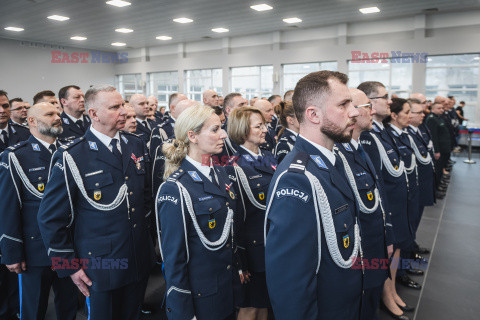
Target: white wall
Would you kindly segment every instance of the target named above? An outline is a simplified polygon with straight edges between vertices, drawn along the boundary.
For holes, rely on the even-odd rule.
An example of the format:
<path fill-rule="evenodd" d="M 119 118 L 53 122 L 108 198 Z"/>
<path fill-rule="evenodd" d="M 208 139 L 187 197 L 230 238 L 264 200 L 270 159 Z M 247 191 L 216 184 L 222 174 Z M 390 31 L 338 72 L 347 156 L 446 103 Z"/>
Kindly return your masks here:
<path fill-rule="evenodd" d="M 90 52 L 90 50 L 83 49 L 56 47 L 39 45 L 35 46 L 25 42 L 4 39 L 0 39 L 0 88 L 7 91 L 10 99 L 16 97 L 20 97 L 33 104 L 33 96 L 38 92 L 44 90 L 51 90 L 58 94 L 58 90 L 65 85 L 74 84 L 80 86 L 84 92 L 93 84 L 114 84 L 114 64 L 110 63 L 80 63 L 76 64 L 58 63 L 52 63 L 52 56 L 51 51 L 55 50 L 58 51 L 71 53 L 76 52 Z M 86 60 L 90 61 L 91 57 Z"/>
<path fill-rule="evenodd" d="M 115 74 L 141 73 L 145 81 L 147 72 L 179 71 L 179 90 L 183 91 L 183 75 L 185 70 L 208 68 L 223 68 L 223 93 L 229 92 L 230 67 L 261 65 L 272 65 L 280 81 L 274 84 L 274 93 L 282 94 L 282 64 L 289 63 L 332 61 L 338 61 L 338 71 L 348 73 L 348 61 L 351 57 L 351 51 L 374 52 L 389 52 L 393 51 L 412 52 L 426 52 L 430 55 L 469 53 L 480 53 L 480 11 L 454 13 L 403 17 L 381 21 L 351 23 L 307 29 L 295 29 L 241 37 L 206 40 L 192 43 L 164 45 L 152 48 L 137 49 L 128 52 L 129 63 L 115 65 Z M 425 92 L 425 64 L 415 63 L 413 67 L 413 75 L 412 84 L 414 92 Z M 480 123 L 480 96 L 476 112 L 476 121 Z"/>

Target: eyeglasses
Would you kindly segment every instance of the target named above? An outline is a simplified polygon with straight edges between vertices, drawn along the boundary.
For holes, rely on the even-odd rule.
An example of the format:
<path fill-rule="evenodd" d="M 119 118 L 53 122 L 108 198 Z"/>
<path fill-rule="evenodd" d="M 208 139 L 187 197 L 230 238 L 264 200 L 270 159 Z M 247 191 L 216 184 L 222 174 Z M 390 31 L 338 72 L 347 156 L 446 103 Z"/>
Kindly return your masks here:
<path fill-rule="evenodd" d="M 421 114 L 424 112 L 422 111 L 416 112 L 410 111 L 410 113 L 415 114 Z"/>
<path fill-rule="evenodd" d="M 29 110 L 29 107 L 23 106 L 19 107 L 18 107 L 14 109 L 11 110 L 14 111 L 19 111 L 23 109 L 28 110 Z"/>
<path fill-rule="evenodd" d="M 388 100 L 389 96 L 388 93 L 383 96 L 377 97 L 371 97 L 368 99 L 383 99 Z"/>
<path fill-rule="evenodd" d="M 265 129 L 267 128 L 265 124 L 260 124 L 262 125 L 259 125 L 251 128 L 256 129 L 262 129 L 260 130 Z"/>
<path fill-rule="evenodd" d="M 372 104 L 370 103 L 365 104 L 356 106 L 353 107 L 357 108 L 361 108 L 362 107 L 369 110 L 372 110 Z"/>

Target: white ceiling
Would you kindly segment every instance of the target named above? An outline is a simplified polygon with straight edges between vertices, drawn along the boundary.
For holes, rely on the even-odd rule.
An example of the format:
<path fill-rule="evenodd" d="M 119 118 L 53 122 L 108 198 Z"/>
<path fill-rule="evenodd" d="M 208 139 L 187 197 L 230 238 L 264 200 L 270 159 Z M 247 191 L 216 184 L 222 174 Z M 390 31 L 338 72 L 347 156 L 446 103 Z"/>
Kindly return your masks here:
<path fill-rule="evenodd" d="M 428 9 L 437 8 L 439 12 L 463 11 L 480 8 L 480 0 L 355 0 L 189 0 L 129 0 L 133 5 L 121 8 L 106 5 L 104 0 L 0 0 L 0 37 L 21 40 L 31 41 L 57 45 L 110 51 L 120 49 L 111 46 L 111 42 L 125 42 L 128 48 L 140 48 L 182 42 L 200 41 L 205 37 L 219 38 L 239 36 L 283 30 L 288 30 L 293 27 L 283 22 L 282 18 L 297 17 L 304 21 L 298 24 L 298 28 L 308 28 L 339 23 L 377 20 L 395 17 L 419 14 Z M 362 15 L 357 9 L 376 5 L 381 9 L 381 13 Z M 274 7 L 273 10 L 262 12 L 251 10 L 250 5 L 266 3 Z M 63 22 L 51 21 L 46 17 L 54 14 L 68 16 L 70 20 Z M 171 20 L 178 17 L 190 17 L 194 23 L 184 24 L 175 23 Z M 24 32 L 14 32 L 3 30 L 8 26 L 24 27 Z M 210 30 L 217 27 L 229 28 L 231 32 L 218 34 Z M 134 29 L 133 33 L 125 34 L 114 32 L 121 27 Z M 69 38 L 75 35 L 87 36 L 87 41 L 74 41 Z M 166 41 L 155 40 L 158 35 L 172 36 L 174 40 Z"/>

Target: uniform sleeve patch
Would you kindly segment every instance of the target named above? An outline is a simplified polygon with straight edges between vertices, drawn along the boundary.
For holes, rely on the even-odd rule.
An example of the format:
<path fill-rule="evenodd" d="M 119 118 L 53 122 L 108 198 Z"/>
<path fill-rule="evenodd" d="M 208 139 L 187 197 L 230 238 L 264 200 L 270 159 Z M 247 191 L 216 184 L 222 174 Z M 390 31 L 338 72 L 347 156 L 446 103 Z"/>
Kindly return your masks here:
<path fill-rule="evenodd" d="M 58 162 L 56 163 L 55 163 L 54 167 L 58 167 L 59 169 L 63 171 L 64 169 L 63 164 L 59 162 Z"/>
<path fill-rule="evenodd" d="M 168 201 L 174 203 L 176 206 L 178 203 L 178 199 L 172 196 L 168 195 L 163 195 L 158 198 L 158 202 L 164 202 Z"/>
<path fill-rule="evenodd" d="M 371 141 L 367 140 L 362 140 L 360 141 L 362 145 L 371 145 Z"/>
<path fill-rule="evenodd" d="M 8 164 L 4 162 L 0 162 L 0 166 L 3 167 L 8 170 L 9 168 Z"/>
<path fill-rule="evenodd" d="M 276 198 L 279 199 L 285 197 L 292 197 L 297 198 L 301 200 L 306 203 L 307 203 L 310 198 L 310 195 L 300 190 L 292 188 L 283 188 L 278 190 L 277 190 L 275 194 Z"/>

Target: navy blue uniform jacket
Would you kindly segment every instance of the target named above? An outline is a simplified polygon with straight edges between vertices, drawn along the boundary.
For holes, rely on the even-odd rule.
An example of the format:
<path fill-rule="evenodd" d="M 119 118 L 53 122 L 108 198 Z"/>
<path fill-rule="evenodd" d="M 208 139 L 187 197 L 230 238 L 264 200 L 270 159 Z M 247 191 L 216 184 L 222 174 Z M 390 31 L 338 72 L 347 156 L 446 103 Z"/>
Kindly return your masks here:
<path fill-rule="evenodd" d="M 311 184 L 303 171 L 289 171 L 277 178 L 292 165 L 302 165 L 319 180 L 328 198 L 334 225 L 334 235 L 341 255 L 345 260 L 351 255 L 354 245 L 354 227 L 357 211 L 354 196 L 342 172 L 338 171 L 320 151 L 299 135 L 294 148 L 277 168 L 269 188 L 267 203 L 272 199 L 272 204 L 268 212 L 265 256 L 267 285 L 276 320 L 309 319 L 338 319 L 347 320 L 359 319 L 362 290 L 362 269 L 341 268 L 333 261 L 326 243 L 322 220 L 318 229 Z M 318 247 L 318 233 L 321 237 L 321 243 Z M 318 264 L 321 264 L 317 273 Z M 345 239 L 349 239 L 348 244 Z"/>
<path fill-rule="evenodd" d="M 71 141 L 78 138 L 83 136 L 90 125 L 91 121 L 89 117 L 85 115 L 82 116 L 83 126 L 85 128 L 81 129 L 75 122 L 74 124 L 71 119 L 65 112 L 62 112 L 61 117 L 63 131 L 59 138 L 59 139 L 67 141 Z"/>
<path fill-rule="evenodd" d="M 5 144 L 1 138 L 0 141 L 0 153 L 6 149 L 7 147 L 12 146 L 22 141 L 23 141 L 27 140 L 30 136 L 30 130 L 26 127 L 21 125 L 8 123 L 8 144 Z"/>
<path fill-rule="evenodd" d="M 140 138 L 132 134 L 121 133 L 122 164 L 114 154 L 88 129 L 84 136 L 59 149 L 53 156 L 51 174 L 39 209 L 38 220 L 40 229 L 49 257 L 69 262 L 71 269 L 61 268 L 56 270 L 60 277 L 68 276 L 78 271 L 71 263 L 73 258 L 89 259 L 90 265 L 85 271 L 93 283 L 92 289 L 98 291 L 106 291 L 115 289 L 140 280 L 148 275 L 154 262 L 154 253 L 150 233 L 148 229 L 151 210 L 151 191 L 149 187 L 149 159 L 145 144 Z M 65 152 L 71 155 L 76 163 L 88 197 L 98 204 L 110 204 L 116 197 L 122 185 L 126 184 L 129 209 L 125 198 L 118 207 L 109 211 L 102 211 L 95 208 L 86 200 L 72 176 L 70 166 L 62 159 Z M 104 261 L 116 261 L 117 266 L 97 266 Z M 72 200 L 72 208 L 69 201 L 69 193 Z M 66 184 L 65 175 L 68 179 L 68 189 Z M 92 265 L 95 261 L 96 267 Z"/>

